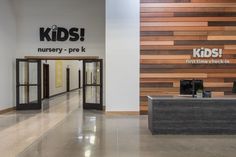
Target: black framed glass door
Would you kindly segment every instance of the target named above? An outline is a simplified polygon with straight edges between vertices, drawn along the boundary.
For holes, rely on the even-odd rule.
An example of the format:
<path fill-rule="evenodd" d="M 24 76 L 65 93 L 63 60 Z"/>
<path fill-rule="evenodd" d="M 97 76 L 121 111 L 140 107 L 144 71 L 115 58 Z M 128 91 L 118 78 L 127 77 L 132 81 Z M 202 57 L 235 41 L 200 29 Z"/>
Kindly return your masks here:
<path fill-rule="evenodd" d="M 32 110 L 41 109 L 41 62 L 42 61 L 38 60 L 17 59 L 16 60 L 16 109 L 19 110 Z"/>
<path fill-rule="evenodd" d="M 103 108 L 103 61 L 102 59 L 99 59 L 95 60 L 84 60 L 83 63 L 83 108 L 86 109 L 95 109 L 102 110 Z"/>

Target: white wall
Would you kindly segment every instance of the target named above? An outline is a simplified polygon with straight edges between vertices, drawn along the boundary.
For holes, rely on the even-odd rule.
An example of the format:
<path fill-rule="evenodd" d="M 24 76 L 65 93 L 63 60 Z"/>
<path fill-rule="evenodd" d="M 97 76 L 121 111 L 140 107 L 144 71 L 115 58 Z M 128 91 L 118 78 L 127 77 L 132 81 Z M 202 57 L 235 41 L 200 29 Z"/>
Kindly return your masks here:
<path fill-rule="evenodd" d="M 106 3 L 106 66 L 106 111 L 139 111 L 139 47 L 139 31 L 140 33 L 139 12 L 140 4 L 139 0 L 107 0 Z"/>
<path fill-rule="evenodd" d="M 13 73 L 13 56 L 15 52 L 16 28 L 15 18 L 14 11 L 11 1 L 12 0 L 1 0 L 0 3 L 0 55 L 0 105 L 0 110 L 2 110 L 8 108 L 13 107 L 14 99 L 14 93 L 13 86 L 16 84 L 13 84 L 13 77 L 15 76 Z"/>
<path fill-rule="evenodd" d="M 105 0 L 98 0 L 94 1 L 84 0 L 13 0 L 15 5 L 16 10 L 17 28 L 17 47 L 16 56 L 21 58 L 25 56 L 40 55 L 56 55 L 58 54 L 46 53 L 37 53 L 38 48 L 50 47 L 55 48 L 78 48 L 82 46 L 86 47 L 86 53 L 72 54 L 71 55 L 99 56 L 100 58 L 105 59 Z M 55 24 L 62 27 L 68 28 L 75 27 L 81 28 L 85 28 L 85 42 L 68 42 L 70 41 L 62 42 L 40 42 L 39 37 L 39 27 L 50 27 Z M 63 89 L 52 91 L 52 94 L 57 93 Z M 68 55 L 68 53 L 64 53 L 63 56 Z M 104 74 L 105 72 L 105 63 L 104 65 Z M 105 86 L 105 79 L 104 84 Z"/>
<path fill-rule="evenodd" d="M 76 48 L 82 46 L 86 46 L 86 53 L 81 53 L 78 55 L 95 55 L 104 58 L 105 54 L 105 0 L 87 1 L 89 0 L 14 0 L 16 8 L 17 20 L 17 53 L 16 53 L 18 57 L 23 57 L 27 55 L 56 55 L 51 53 L 37 53 L 37 49 L 43 47 L 51 47 Z M 85 42 L 68 42 L 70 41 L 62 42 L 40 42 L 39 37 L 39 27 L 50 27 L 55 24 L 67 28 L 75 27 L 82 28 L 86 28 L 85 33 L 86 37 Z M 69 55 L 67 54 L 61 54 L 64 55 Z"/>

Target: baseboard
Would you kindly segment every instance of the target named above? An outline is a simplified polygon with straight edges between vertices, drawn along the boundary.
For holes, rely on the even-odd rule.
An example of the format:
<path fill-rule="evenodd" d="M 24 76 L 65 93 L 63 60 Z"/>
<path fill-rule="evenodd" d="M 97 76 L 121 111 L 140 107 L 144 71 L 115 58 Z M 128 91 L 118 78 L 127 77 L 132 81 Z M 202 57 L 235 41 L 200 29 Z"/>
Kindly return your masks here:
<path fill-rule="evenodd" d="M 49 98 L 51 98 L 62 95 L 68 93 L 66 92 L 67 91 L 63 92 L 49 96 Z"/>
<path fill-rule="evenodd" d="M 63 92 L 53 95 L 52 95 L 48 98 L 51 98 L 62 95 L 68 93 L 66 90 L 65 92 Z M 73 91 L 81 89 L 82 88 L 76 88 L 69 91 L 72 92 L 73 92 Z"/>
<path fill-rule="evenodd" d="M 81 89 L 82 88 L 76 88 L 71 90 L 70 91 L 70 92 Z"/>
<path fill-rule="evenodd" d="M 0 110 L 0 114 L 2 114 L 10 112 L 16 110 L 16 107 L 10 107 L 12 108 L 3 109 L 5 110 Z"/>
<path fill-rule="evenodd" d="M 105 113 L 107 114 L 105 115 L 140 115 L 140 112 L 138 111 L 113 111 L 115 112 L 111 111 L 112 112 L 109 111 Z"/>

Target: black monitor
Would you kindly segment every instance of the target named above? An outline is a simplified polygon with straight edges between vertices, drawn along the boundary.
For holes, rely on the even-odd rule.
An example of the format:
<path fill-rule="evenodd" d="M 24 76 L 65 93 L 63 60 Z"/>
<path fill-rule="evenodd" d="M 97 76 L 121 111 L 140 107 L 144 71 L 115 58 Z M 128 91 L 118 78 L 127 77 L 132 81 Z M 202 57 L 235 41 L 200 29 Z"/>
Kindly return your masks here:
<path fill-rule="evenodd" d="M 195 95 L 198 90 L 202 90 L 203 92 L 203 80 L 181 80 L 180 83 L 180 95 L 192 95 L 193 93 L 193 85 L 194 87 L 194 93 Z"/>

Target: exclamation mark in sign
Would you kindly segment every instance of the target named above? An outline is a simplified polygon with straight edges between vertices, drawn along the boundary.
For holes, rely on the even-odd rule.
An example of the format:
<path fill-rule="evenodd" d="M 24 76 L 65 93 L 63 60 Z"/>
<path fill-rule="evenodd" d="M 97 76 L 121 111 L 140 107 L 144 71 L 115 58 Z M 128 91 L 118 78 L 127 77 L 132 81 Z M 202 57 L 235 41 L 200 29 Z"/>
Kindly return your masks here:
<path fill-rule="evenodd" d="M 85 39 L 85 30 L 86 29 L 82 28 L 80 30 L 80 41 L 82 41 L 82 43 Z"/>
<path fill-rule="evenodd" d="M 219 57 L 221 58 L 223 55 L 223 49 L 219 49 Z"/>

